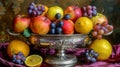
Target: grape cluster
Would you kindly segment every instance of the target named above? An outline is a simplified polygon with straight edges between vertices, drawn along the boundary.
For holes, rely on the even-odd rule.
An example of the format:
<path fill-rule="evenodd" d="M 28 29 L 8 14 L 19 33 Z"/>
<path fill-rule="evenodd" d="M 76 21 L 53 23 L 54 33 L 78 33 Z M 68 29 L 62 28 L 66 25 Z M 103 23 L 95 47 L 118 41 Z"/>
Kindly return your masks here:
<path fill-rule="evenodd" d="M 30 17 L 34 17 L 40 15 L 42 15 L 45 10 L 45 7 L 42 5 L 34 5 L 36 4 L 32 2 L 29 6 L 28 9 L 28 14 Z"/>
<path fill-rule="evenodd" d="M 50 25 L 50 30 L 49 34 L 62 34 L 62 31 L 63 21 L 59 21 L 55 22 L 52 22 Z"/>
<path fill-rule="evenodd" d="M 84 54 L 84 55 L 88 62 L 92 62 L 93 63 L 97 61 L 98 54 L 95 52 L 93 52 L 95 51 L 91 49 L 87 49 Z"/>
<path fill-rule="evenodd" d="M 97 15 L 97 10 L 96 6 L 93 6 L 89 5 L 87 6 L 83 6 L 82 9 L 83 16 L 87 17 L 92 18 L 92 17 Z"/>
<path fill-rule="evenodd" d="M 112 31 L 113 31 L 113 26 L 108 24 L 108 22 L 104 22 L 101 24 L 97 23 L 93 28 L 92 36 L 97 38 L 100 39 L 102 38 L 102 35 L 104 35 Z"/>
<path fill-rule="evenodd" d="M 26 59 L 22 52 L 17 53 L 19 54 L 14 54 L 12 57 L 12 61 L 15 63 L 20 64 L 24 64 L 25 59 Z"/>

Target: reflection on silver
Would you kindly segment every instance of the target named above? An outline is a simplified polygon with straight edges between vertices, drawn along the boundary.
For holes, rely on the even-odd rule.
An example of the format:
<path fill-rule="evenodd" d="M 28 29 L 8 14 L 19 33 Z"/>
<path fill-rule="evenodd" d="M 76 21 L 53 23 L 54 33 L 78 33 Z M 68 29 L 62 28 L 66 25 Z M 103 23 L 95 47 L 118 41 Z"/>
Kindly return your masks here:
<path fill-rule="evenodd" d="M 84 40 L 87 36 L 88 35 L 78 34 L 64 35 L 45 35 L 31 34 L 35 36 L 39 39 L 40 43 L 49 43 L 51 49 L 52 48 L 57 49 L 58 52 L 57 53 L 55 56 L 48 56 L 48 59 L 47 57 L 45 61 L 47 61 L 45 62 L 51 65 L 51 67 L 72 67 L 77 63 L 77 59 L 76 56 L 72 55 L 68 55 L 65 53 L 65 49 L 70 48 L 76 48 L 74 47 L 78 44 L 84 44 Z M 38 44 L 39 47 L 41 44 Z"/>

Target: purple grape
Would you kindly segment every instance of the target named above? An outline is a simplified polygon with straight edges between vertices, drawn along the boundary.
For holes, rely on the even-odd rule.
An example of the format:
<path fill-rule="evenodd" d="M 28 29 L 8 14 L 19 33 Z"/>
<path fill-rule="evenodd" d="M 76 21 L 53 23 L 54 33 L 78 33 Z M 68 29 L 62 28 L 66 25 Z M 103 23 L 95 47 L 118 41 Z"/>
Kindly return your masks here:
<path fill-rule="evenodd" d="M 97 13 L 96 6 L 93 6 L 89 5 L 87 6 L 83 6 L 82 8 L 83 16 L 90 18 L 92 18 L 92 17 L 97 15 Z"/>
<path fill-rule="evenodd" d="M 87 9 L 84 5 L 84 7 L 82 7 L 82 11 L 85 12 L 87 11 Z"/>
<path fill-rule="evenodd" d="M 90 53 L 93 54 L 94 54 L 94 50 L 90 50 Z"/>
<path fill-rule="evenodd" d="M 105 33 L 108 33 L 109 31 L 106 27 L 104 30 Z"/>
<path fill-rule="evenodd" d="M 92 6 L 90 5 L 88 5 L 87 8 L 87 10 L 92 10 Z"/>
<path fill-rule="evenodd" d="M 92 15 L 93 11 L 92 10 L 88 10 L 88 15 Z"/>
<path fill-rule="evenodd" d="M 37 16 L 37 12 L 35 11 L 33 11 L 32 14 L 32 16 Z"/>
<path fill-rule="evenodd" d="M 28 14 L 31 14 L 32 12 L 31 8 L 29 11 L 28 9 Z"/>
<path fill-rule="evenodd" d="M 97 15 L 97 10 L 93 10 L 93 11 L 92 15 L 95 16 Z"/>
<path fill-rule="evenodd" d="M 22 61 L 20 64 L 24 64 Z"/>
<path fill-rule="evenodd" d="M 96 58 L 91 58 L 91 62 L 94 62 L 92 63 L 96 62 Z"/>
<path fill-rule="evenodd" d="M 92 9 L 95 10 L 96 10 L 96 6 L 93 6 Z"/>
<path fill-rule="evenodd" d="M 21 59 L 21 56 L 19 55 L 16 56 L 17 59 Z"/>
<path fill-rule="evenodd" d="M 89 53 L 87 52 L 84 54 L 87 56 L 89 56 Z"/>
<path fill-rule="evenodd" d="M 16 63 L 20 64 L 22 62 L 20 61 L 22 60 L 18 59 L 17 58 Z"/>
<path fill-rule="evenodd" d="M 33 10 L 31 9 L 34 9 L 34 7 L 35 6 L 31 5 L 30 4 L 29 9 Z"/>
<path fill-rule="evenodd" d="M 26 58 L 24 57 L 22 57 L 22 61 L 25 61 Z"/>
<path fill-rule="evenodd" d="M 89 53 L 89 50 L 86 50 L 86 53 Z"/>
<path fill-rule="evenodd" d="M 42 14 L 42 11 L 37 11 L 37 14 L 40 15 Z"/>
<path fill-rule="evenodd" d="M 83 13 L 83 16 L 87 17 L 89 15 L 86 13 L 87 12 Z"/>
<path fill-rule="evenodd" d="M 16 58 L 16 55 L 13 55 L 13 58 Z"/>
<path fill-rule="evenodd" d="M 98 54 L 96 53 L 94 53 L 94 57 L 98 57 Z"/>
<path fill-rule="evenodd" d="M 30 5 L 34 6 L 35 4 L 33 1 Z"/>
<path fill-rule="evenodd" d="M 101 29 L 104 30 L 107 28 L 103 26 L 102 25 Z"/>
<path fill-rule="evenodd" d="M 38 8 L 36 7 L 32 10 L 34 11 L 38 11 Z"/>
<path fill-rule="evenodd" d="M 41 6 L 38 5 L 37 8 L 40 12 L 41 9 Z"/>
<path fill-rule="evenodd" d="M 84 54 L 86 59 L 90 62 L 94 63 L 95 61 L 96 63 L 96 60 L 98 56 L 99 55 L 95 52 L 93 52 L 95 51 L 91 49 L 87 49 Z"/>
<path fill-rule="evenodd" d="M 90 18 L 92 18 L 92 15 L 87 16 Z"/>
<path fill-rule="evenodd" d="M 19 64 L 23 64 L 24 60 L 25 62 L 25 57 L 20 51 L 18 54 L 14 54 L 12 58 L 12 61 L 15 63 Z"/>
<path fill-rule="evenodd" d="M 28 9 L 28 14 L 30 17 L 34 17 L 39 15 L 43 15 L 41 14 L 45 11 L 45 7 L 41 5 L 34 5 L 36 4 L 32 2 L 29 6 Z"/>
<path fill-rule="evenodd" d="M 15 63 L 17 61 L 14 59 L 11 61 Z"/>
<path fill-rule="evenodd" d="M 43 6 L 41 6 L 41 11 L 45 12 L 43 11 L 45 11 L 45 7 Z"/>
<path fill-rule="evenodd" d="M 93 59 L 89 56 L 87 56 L 87 59 L 89 60 Z"/>
<path fill-rule="evenodd" d="M 20 56 L 24 54 L 21 52 L 19 52 L 18 55 L 20 55 Z"/>

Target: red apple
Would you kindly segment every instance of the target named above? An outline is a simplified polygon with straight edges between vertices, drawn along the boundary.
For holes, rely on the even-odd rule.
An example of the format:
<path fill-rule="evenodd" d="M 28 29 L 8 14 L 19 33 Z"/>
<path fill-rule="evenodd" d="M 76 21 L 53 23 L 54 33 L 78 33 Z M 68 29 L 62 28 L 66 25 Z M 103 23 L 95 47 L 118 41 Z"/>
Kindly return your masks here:
<path fill-rule="evenodd" d="M 64 13 L 66 14 L 70 14 L 70 15 L 71 18 L 69 18 L 73 21 L 74 21 L 78 18 L 82 16 L 82 12 L 80 7 L 76 6 L 70 6 L 66 8 Z"/>
<path fill-rule="evenodd" d="M 49 32 L 50 28 L 50 24 L 51 22 L 47 17 L 43 16 L 36 16 L 38 17 L 33 17 L 31 21 L 30 27 L 33 33 L 42 34 L 47 34 Z"/>
<path fill-rule="evenodd" d="M 91 19 L 93 23 L 93 25 L 96 25 L 97 23 L 101 24 L 105 22 L 108 23 L 108 20 L 106 16 L 100 13 L 97 13 L 97 15 L 91 18 Z"/>
<path fill-rule="evenodd" d="M 63 24 L 62 29 L 64 34 L 73 34 L 74 32 L 74 24 L 72 20 L 63 20 Z"/>
<path fill-rule="evenodd" d="M 30 22 L 30 18 L 29 18 L 24 15 L 17 15 L 14 19 L 13 24 L 14 22 L 14 31 L 20 33 L 24 31 L 27 27 L 29 27 Z"/>

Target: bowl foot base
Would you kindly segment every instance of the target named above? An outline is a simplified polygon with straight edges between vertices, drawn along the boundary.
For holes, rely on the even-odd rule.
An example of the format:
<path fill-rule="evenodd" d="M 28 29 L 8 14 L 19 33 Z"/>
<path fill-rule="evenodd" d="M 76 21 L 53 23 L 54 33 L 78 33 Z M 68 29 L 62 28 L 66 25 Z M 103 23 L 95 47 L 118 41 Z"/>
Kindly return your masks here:
<path fill-rule="evenodd" d="M 60 56 L 56 56 L 48 57 L 46 60 L 46 64 L 47 62 L 50 66 L 51 64 L 51 67 L 72 67 L 77 63 L 77 59 L 76 56 L 72 55 L 64 55 L 66 56 L 58 57 Z"/>

